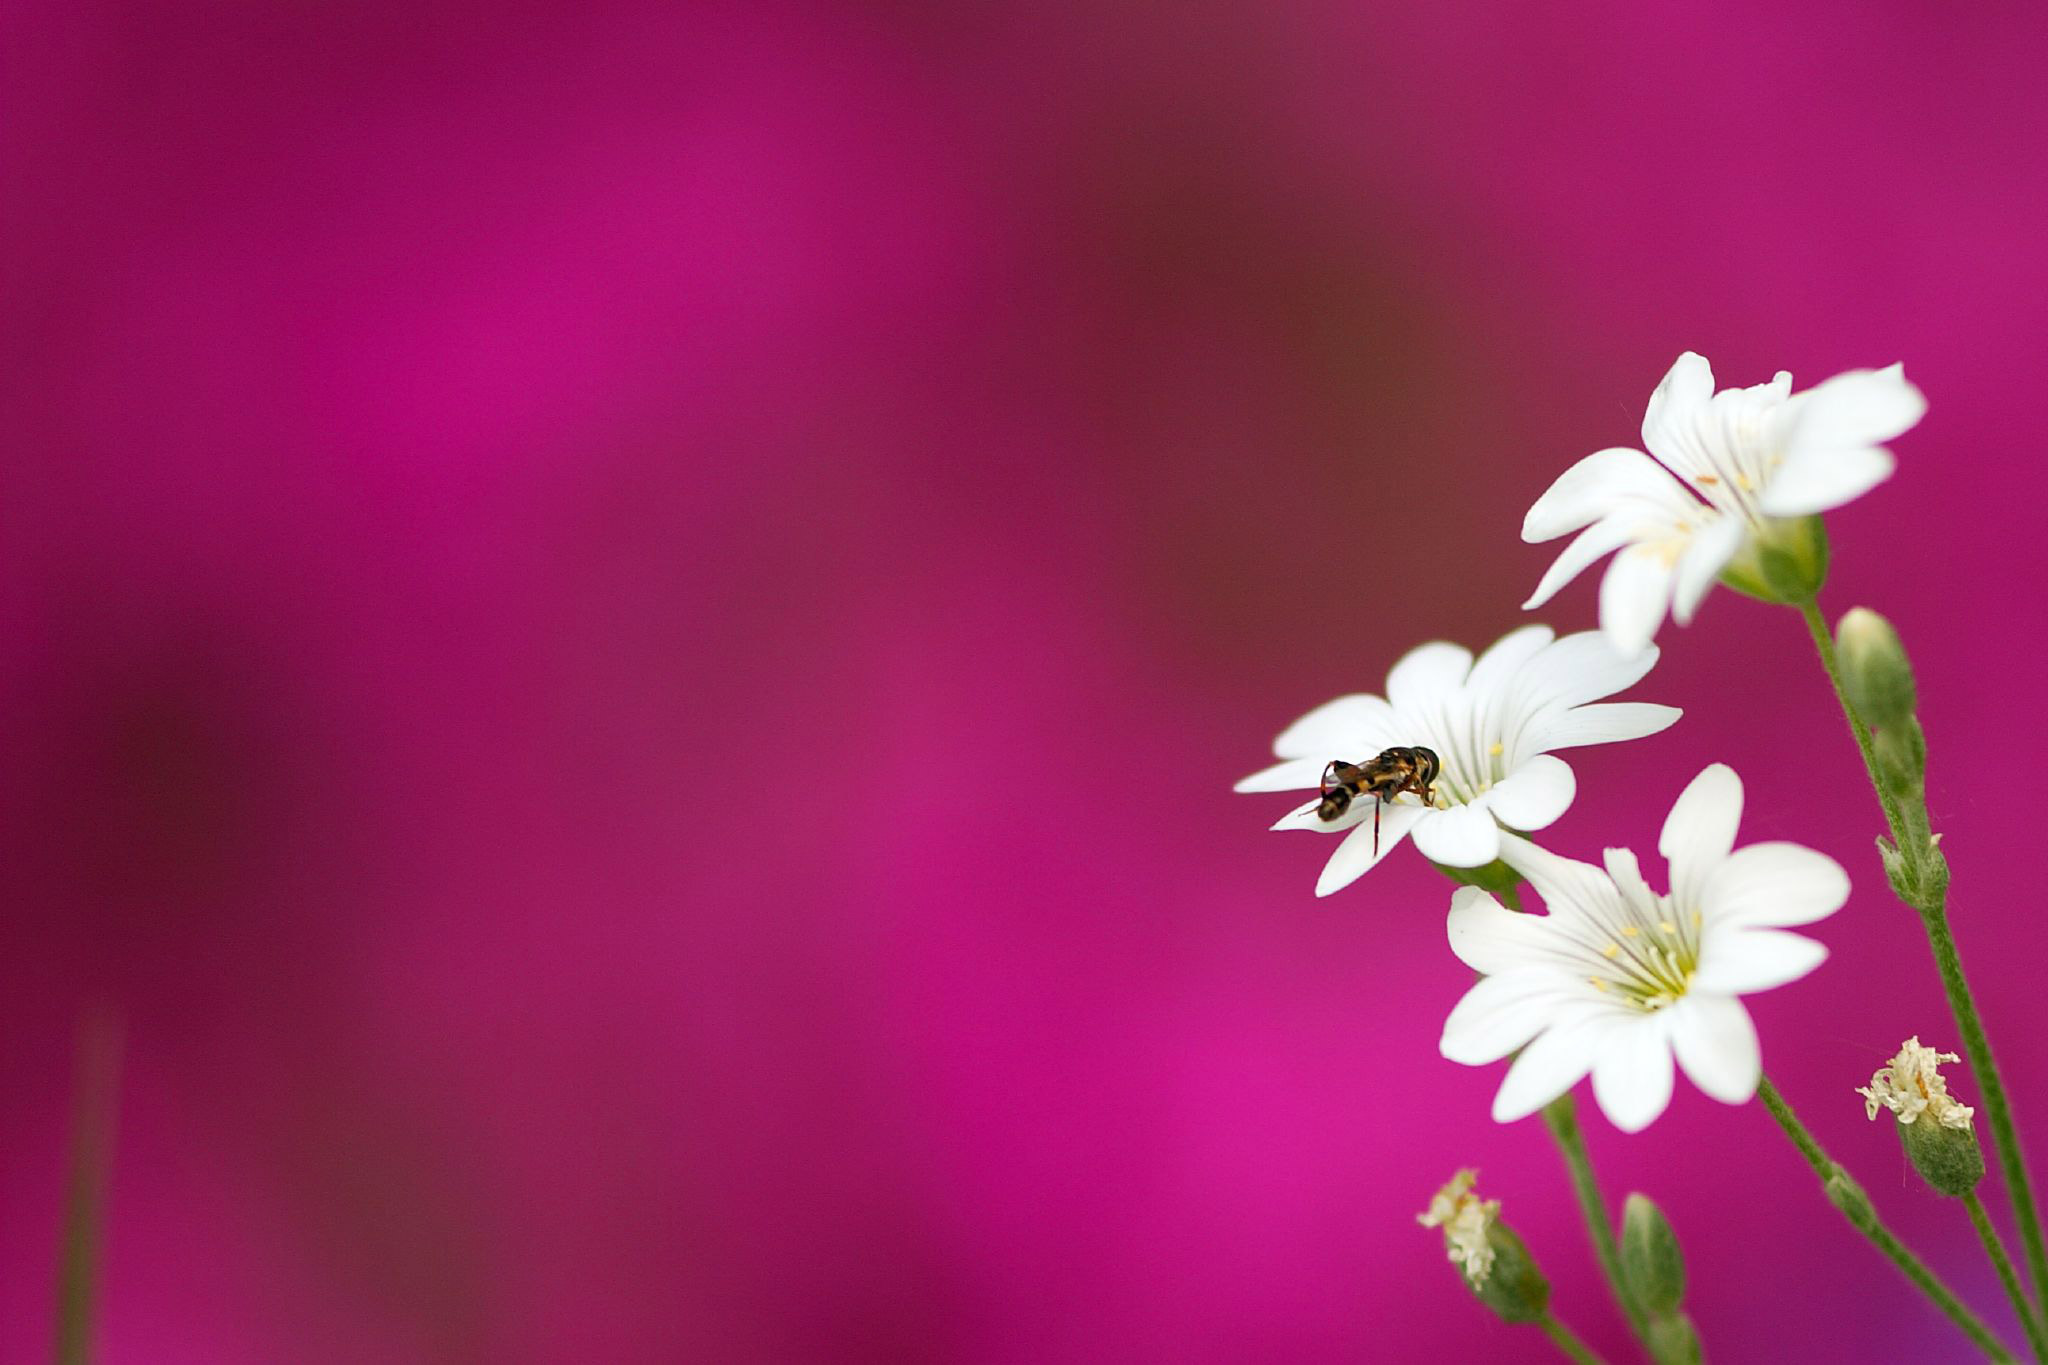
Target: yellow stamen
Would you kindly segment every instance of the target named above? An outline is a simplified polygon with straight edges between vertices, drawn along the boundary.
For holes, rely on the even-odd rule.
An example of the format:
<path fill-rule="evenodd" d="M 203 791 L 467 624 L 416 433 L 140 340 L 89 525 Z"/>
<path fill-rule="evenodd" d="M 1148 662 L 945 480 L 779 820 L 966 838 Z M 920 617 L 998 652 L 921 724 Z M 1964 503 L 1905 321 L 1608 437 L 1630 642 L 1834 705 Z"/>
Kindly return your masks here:
<path fill-rule="evenodd" d="M 1500 742 L 1494 742 L 1490 748 L 1490 755 L 1497 757 L 1503 754 L 1504 750 L 1504 745 Z"/>
<path fill-rule="evenodd" d="M 1665 934 L 1676 934 L 1676 926 L 1667 920 L 1659 920 L 1659 927 Z"/>
<path fill-rule="evenodd" d="M 1640 932 L 1639 927 L 1632 925 L 1626 925 L 1621 928 L 1620 932 L 1624 937 L 1633 938 L 1638 936 Z"/>
<path fill-rule="evenodd" d="M 1610 941 L 1600 950 L 1601 954 L 1605 957 L 1611 960 L 1617 956 L 1620 950 L 1619 944 Z"/>

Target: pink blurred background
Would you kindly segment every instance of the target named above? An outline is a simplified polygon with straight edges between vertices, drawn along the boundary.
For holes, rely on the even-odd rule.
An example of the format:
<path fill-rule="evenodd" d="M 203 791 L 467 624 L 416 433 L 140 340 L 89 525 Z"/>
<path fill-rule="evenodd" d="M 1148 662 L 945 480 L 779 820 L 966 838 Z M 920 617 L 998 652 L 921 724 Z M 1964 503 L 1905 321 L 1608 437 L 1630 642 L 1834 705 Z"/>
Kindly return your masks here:
<path fill-rule="evenodd" d="M 1474 1164 L 1554 1278 L 1559 1311 L 1611 1356 L 1629 1355 L 1541 1127 L 1486 1118 L 1499 1073 L 1440 1061 L 1437 1030 L 1468 979 L 1442 944 L 1447 883 L 1405 854 L 1327 903 L 1310 893 L 1326 844 L 1264 832 L 1287 799 L 1232 796 L 1283 724 L 1435 635 L 1479 646 L 1510 627 L 1553 548 L 1518 543 L 1521 511 L 1572 458 L 1634 437 L 1650 387 L 1690 347 L 1732 384 L 1902 360 L 1933 403 L 1890 484 L 1836 517 L 1831 613 L 1863 600 L 1891 613 L 1917 652 L 1960 940 L 2048 1175 L 2048 1037 L 2037 875 L 2043 413 L 2036 370 L 2048 310 L 2041 11 L 2035 6 L 1294 6 L 260 4 L 11 0 L 0 23 L 0 650 L 0 836 L 10 889 L 0 982 L 0 1356 L 48 1351 L 78 1020 L 107 1001 L 127 1025 L 99 1336 L 109 1362 L 1415 1360 L 1541 1357 L 1541 1339 L 1483 1315 L 1413 1215 L 1455 1165 Z M 1906 1034 L 1956 1044 L 1915 922 L 1882 888 L 1873 804 L 1796 618 L 1719 592 L 1635 695 L 1687 708 L 1666 736 L 1577 758 L 1582 793 L 1553 846 L 1653 845 L 1661 812 L 1699 766 L 1729 760 L 1750 783 L 1743 839 L 1794 838 L 1831 851 L 1858 884 L 1815 977 L 1754 1001 L 1769 1071 L 1905 1234 L 1999 1325 L 2011 1323 L 1960 1211 L 1924 1192 L 1852 1091 Z M 1955 1358 L 1963 1343 L 1836 1219 L 1760 1107 L 1724 1108 L 1683 1086 L 1669 1116 L 1630 1139 L 1584 1108 L 1609 1194 L 1649 1190 L 1687 1241 L 1694 1313 L 1715 1360 Z M 1545 613 L 1562 630 L 1593 624 L 1590 580 Z"/>

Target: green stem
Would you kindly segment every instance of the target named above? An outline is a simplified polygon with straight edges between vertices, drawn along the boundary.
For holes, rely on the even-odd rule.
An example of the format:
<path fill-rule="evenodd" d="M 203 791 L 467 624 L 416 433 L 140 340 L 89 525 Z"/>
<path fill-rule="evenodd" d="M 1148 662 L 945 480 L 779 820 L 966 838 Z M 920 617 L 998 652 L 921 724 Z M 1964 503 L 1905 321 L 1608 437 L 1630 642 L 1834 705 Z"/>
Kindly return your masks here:
<path fill-rule="evenodd" d="M 1565 1159 L 1600 1266 L 1614 1296 L 1638 1337 L 1647 1341 L 1647 1324 L 1644 1312 L 1631 1295 L 1622 1276 L 1618 1246 L 1576 1117 L 1569 1091 L 1543 1108 L 1542 1114 L 1547 1127 Z"/>
<path fill-rule="evenodd" d="M 1840 1165 L 1832 1161 L 1767 1078 L 1760 1079 L 1758 1094 L 1767 1109 L 1822 1181 L 1824 1192 L 1850 1222 L 1988 1357 L 1994 1361 L 2012 1362 L 2015 1358 L 1967 1306 L 1883 1224 L 1861 1189 Z"/>
<path fill-rule="evenodd" d="M 1907 863 L 1909 884 L 1925 889 L 1919 898 L 1900 897 L 1919 914 L 1971 1067 L 1982 1092 L 1982 1107 L 2025 1254 L 2037 1308 L 2048 1308 L 2048 1251 L 2023 1151 L 2019 1142 L 2009 1102 L 1982 1020 L 1964 974 L 1946 915 L 1946 877 L 1925 879 L 1920 870 L 1932 844 L 1923 807 L 1903 812 L 1899 800 L 1883 779 L 1876 762 L 1873 743 L 1844 690 L 1833 642 L 1816 602 L 1808 601 L 1800 607 L 1883 807 L 1895 849 Z"/>
<path fill-rule="evenodd" d="M 1547 1311 L 1537 1322 L 1544 1332 L 1563 1354 L 1581 1365 L 1604 1365 L 1601 1359 L 1563 1323 Z"/>
<path fill-rule="evenodd" d="M 1963 1197 L 1966 1209 L 2021 1323 L 2036 1361 L 2048 1365 L 2048 1335 L 2025 1297 L 2012 1261 L 1976 1193 L 1970 1190 Z"/>
<path fill-rule="evenodd" d="M 76 1070 L 72 1145 L 60 1259 L 55 1355 L 58 1365 L 84 1365 L 91 1360 L 100 1250 L 103 1239 L 105 1193 L 112 1156 L 120 1063 L 121 1040 L 119 1022 L 109 1011 L 93 1010 L 81 1021 Z"/>

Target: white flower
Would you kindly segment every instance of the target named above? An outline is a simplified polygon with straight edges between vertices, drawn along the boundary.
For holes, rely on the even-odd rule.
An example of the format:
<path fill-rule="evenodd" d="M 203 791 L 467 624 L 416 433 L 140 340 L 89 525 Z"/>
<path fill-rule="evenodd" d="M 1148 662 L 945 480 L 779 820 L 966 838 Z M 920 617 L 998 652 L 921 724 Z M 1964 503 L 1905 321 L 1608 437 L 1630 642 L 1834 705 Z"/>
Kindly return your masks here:
<path fill-rule="evenodd" d="M 1902 366 L 1846 372 L 1795 396 L 1787 371 L 1765 384 L 1714 393 L 1712 369 L 1703 357 L 1688 351 L 1671 368 L 1649 400 L 1641 434 L 1649 455 L 1630 448 L 1608 448 L 1585 457 L 1559 477 L 1528 511 L 1521 536 L 1532 544 L 1580 531 L 1545 574 L 1524 608 L 1536 608 L 1602 556 L 1617 550 L 1600 589 L 1600 621 L 1617 648 L 1630 652 L 1649 643 L 1667 609 L 1680 625 L 1688 624 L 1704 594 L 1753 532 L 1765 530 L 1769 519 L 1800 517 L 1845 505 L 1891 475 L 1895 459 L 1881 444 L 1911 428 L 1925 412 L 1925 397 L 1902 375 Z"/>
<path fill-rule="evenodd" d="M 1473 887 L 1457 892 L 1448 921 L 1449 944 L 1460 958 L 1483 974 L 1446 1020 L 1440 1047 L 1445 1058 L 1477 1066 L 1519 1052 L 1494 1100 L 1493 1118 L 1506 1123 L 1538 1110 L 1591 1072 L 1596 1100 L 1617 1128 L 1638 1132 L 1665 1110 L 1673 1089 L 1673 1055 L 1699 1089 L 1725 1103 L 1744 1103 L 1754 1094 L 1761 1073 L 1758 1039 L 1740 996 L 1787 983 L 1813 970 L 1827 955 L 1821 944 L 1782 929 L 1823 919 L 1845 903 L 1849 883 L 1839 864 L 1819 853 L 1791 843 L 1763 843 L 1732 851 L 1742 805 L 1741 781 L 1729 767 L 1708 766 L 1680 795 L 1663 826 L 1658 847 L 1670 866 L 1671 894 L 1652 893 L 1629 850 L 1606 849 L 1605 870 L 1557 856 L 1521 839 L 1503 838 L 1502 858 L 1542 895 L 1548 914 L 1516 914 Z"/>
<path fill-rule="evenodd" d="M 1560 817 L 1576 795 L 1573 770 L 1551 750 L 1637 738 L 1661 731 L 1681 716 L 1677 708 L 1638 702 L 1588 704 L 1639 682 L 1657 660 L 1655 650 L 1625 658 L 1591 630 L 1557 640 L 1546 626 L 1526 626 L 1503 637 L 1477 660 L 1463 647 L 1441 642 L 1422 645 L 1402 657 L 1388 674 L 1386 698 L 1356 693 L 1322 705 L 1287 728 L 1273 744 L 1280 762 L 1235 784 L 1240 793 L 1317 788 L 1331 761 L 1359 763 L 1395 746 L 1434 749 L 1442 766 L 1429 807 L 1407 792 L 1387 804 L 1360 798 L 1333 822 L 1320 819 L 1313 799 L 1277 822 L 1272 828 L 1349 833 L 1330 856 L 1315 890 L 1322 897 L 1350 884 L 1411 833 L 1422 854 L 1442 865 L 1482 867 L 1499 857 L 1500 829 L 1539 830 Z M 1372 816 L 1381 816 L 1376 854 Z"/>
<path fill-rule="evenodd" d="M 1461 1267 L 1469 1282 L 1476 1288 L 1486 1280 L 1496 1255 L 1486 1235 L 1500 1208 L 1499 1200 L 1480 1200 L 1471 1191 L 1477 1175 L 1476 1169 L 1459 1170 L 1432 1199 L 1428 1209 L 1416 1218 L 1423 1227 L 1443 1227 L 1448 1259 Z"/>
<path fill-rule="evenodd" d="M 1900 1125 L 1913 1124 L 1924 1115 L 1929 1121 L 1943 1128 L 1971 1130 L 1974 1110 L 1951 1098 L 1938 1068 L 1941 1063 L 1960 1063 L 1959 1054 L 1938 1052 L 1920 1045 L 1917 1035 L 1905 1041 L 1899 1053 L 1873 1075 L 1870 1087 L 1856 1088 L 1866 1099 L 1866 1116 L 1874 1121 L 1881 1106 L 1893 1111 Z"/>

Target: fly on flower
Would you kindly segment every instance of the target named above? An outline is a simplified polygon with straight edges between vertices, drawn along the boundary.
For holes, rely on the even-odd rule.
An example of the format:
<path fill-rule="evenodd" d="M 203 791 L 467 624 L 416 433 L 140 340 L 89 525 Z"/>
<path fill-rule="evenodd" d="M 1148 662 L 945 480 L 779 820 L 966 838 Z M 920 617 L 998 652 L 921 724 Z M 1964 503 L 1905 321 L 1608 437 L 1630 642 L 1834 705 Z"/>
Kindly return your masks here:
<path fill-rule="evenodd" d="M 1680 717 L 1677 708 L 1637 702 L 1599 702 L 1641 680 L 1655 663 L 1655 650 L 1624 657 L 1594 630 L 1556 639 L 1548 626 L 1528 626 L 1509 633 L 1476 660 L 1465 648 L 1440 642 L 1422 645 L 1401 658 L 1388 675 L 1385 697 L 1357 694 L 1326 703 L 1287 728 L 1273 744 L 1279 763 L 1238 782 L 1236 791 L 1259 792 L 1305 789 L 1316 794 L 1272 827 L 1344 834 L 1317 882 L 1317 895 L 1329 895 L 1362 875 L 1410 834 L 1425 857 L 1446 866 L 1481 867 L 1499 857 L 1501 831 L 1545 828 L 1568 808 L 1577 790 L 1572 770 L 1552 750 L 1638 738 L 1661 731 Z M 1365 770 L 1388 764 L 1375 784 Z M 1370 789 L 1376 800 L 1357 799 Z M 1377 828 L 1364 828 L 1370 813 Z"/>
<path fill-rule="evenodd" d="M 1374 803 L 1374 855 L 1378 854 L 1381 807 L 1402 794 L 1414 793 L 1425 807 L 1436 804 L 1431 786 L 1442 769 L 1437 754 L 1427 747 L 1396 747 L 1388 749 L 1361 765 L 1334 760 L 1326 767 L 1321 782 L 1317 817 L 1328 824 L 1344 815 L 1354 799 L 1369 795 Z"/>
<path fill-rule="evenodd" d="M 1601 449 L 1566 470 L 1527 512 L 1521 537 L 1532 544 L 1579 532 L 1545 574 L 1524 609 L 1536 608 L 1600 558 L 1615 553 L 1600 587 L 1600 626 L 1624 653 L 1647 646 L 1667 611 L 1679 625 L 1688 625 L 1705 593 L 1750 544 L 1774 544 L 1790 538 L 1797 519 L 1842 506 L 1889 477 L 1896 461 L 1883 444 L 1915 426 L 1927 407 L 1919 390 L 1904 378 L 1901 367 L 1846 372 L 1795 395 L 1790 374 L 1780 371 L 1770 383 L 1715 392 L 1712 369 L 1704 358 L 1690 351 L 1680 357 L 1651 395 L 1640 433 L 1648 453 L 1628 448 Z"/>

